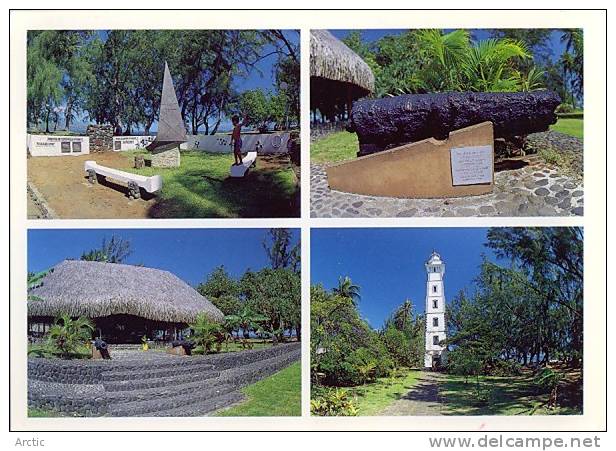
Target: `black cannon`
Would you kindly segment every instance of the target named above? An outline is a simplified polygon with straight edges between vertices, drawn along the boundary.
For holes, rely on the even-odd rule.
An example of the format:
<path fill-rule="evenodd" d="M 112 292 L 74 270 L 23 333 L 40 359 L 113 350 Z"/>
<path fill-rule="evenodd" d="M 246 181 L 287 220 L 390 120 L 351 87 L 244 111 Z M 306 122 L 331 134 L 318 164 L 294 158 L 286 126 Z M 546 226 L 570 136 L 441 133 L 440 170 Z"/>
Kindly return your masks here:
<path fill-rule="evenodd" d="M 101 355 L 102 359 L 111 359 L 107 343 L 100 338 L 96 338 L 93 342 L 93 346 L 94 346 L 96 350 L 98 350 Z"/>
<path fill-rule="evenodd" d="M 510 93 L 484 93 L 460 92 L 404 95 L 388 98 L 361 101 L 354 103 L 349 124 L 346 130 L 357 133 L 360 146 L 358 156 L 370 154 L 412 142 L 416 142 L 427 138 L 446 139 L 451 131 L 488 121 L 493 123 L 494 137 L 510 139 L 536 132 L 545 131 L 558 120 L 554 110 L 561 102 L 559 96 L 551 91 L 541 91 Z"/>
<path fill-rule="evenodd" d="M 171 344 L 172 348 L 181 347 L 183 348 L 186 355 L 191 355 L 192 351 L 192 350 L 195 346 L 196 345 L 192 342 L 187 340 L 175 340 L 171 342 Z"/>

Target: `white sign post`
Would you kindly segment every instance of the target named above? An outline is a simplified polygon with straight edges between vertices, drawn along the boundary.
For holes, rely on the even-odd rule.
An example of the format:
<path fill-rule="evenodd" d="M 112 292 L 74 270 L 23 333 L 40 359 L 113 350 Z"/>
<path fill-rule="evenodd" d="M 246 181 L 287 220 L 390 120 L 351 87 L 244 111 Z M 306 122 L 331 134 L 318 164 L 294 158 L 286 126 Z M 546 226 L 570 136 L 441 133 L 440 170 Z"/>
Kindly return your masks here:
<path fill-rule="evenodd" d="M 488 184 L 493 182 L 493 147 L 490 145 L 474 146 L 451 148 L 451 160 L 452 180 L 454 186 L 481 184 Z"/>

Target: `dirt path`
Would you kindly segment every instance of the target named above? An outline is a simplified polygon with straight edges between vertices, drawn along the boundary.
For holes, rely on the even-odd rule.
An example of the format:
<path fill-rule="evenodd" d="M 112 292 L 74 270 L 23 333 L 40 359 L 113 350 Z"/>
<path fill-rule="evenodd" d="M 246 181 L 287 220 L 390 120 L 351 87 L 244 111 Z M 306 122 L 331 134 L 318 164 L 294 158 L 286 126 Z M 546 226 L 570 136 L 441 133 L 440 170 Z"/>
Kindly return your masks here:
<path fill-rule="evenodd" d="M 437 416 L 442 415 L 442 405 L 440 401 L 439 390 L 439 385 L 440 375 L 436 373 L 423 372 L 416 385 L 406 394 L 401 398 L 391 404 L 385 409 L 378 414 L 381 416 Z"/>
<path fill-rule="evenodd" d="M 60 218 L 147 218 L 150 209 L 154 204 L 157 198 L 130 200 L 126 195 L 126 186 L 108 182 L 104 184 L 92 185 L 87 181 L 83 163 L 87 160 L 93 160 L 102 165 L 119 169 L 130 167 L 131 163 L 127 156 L 114 152 L 105 152 L 73 157 L 38 157 L 28 159 L 28 180 L 33 183 L 49 205 Z"/>

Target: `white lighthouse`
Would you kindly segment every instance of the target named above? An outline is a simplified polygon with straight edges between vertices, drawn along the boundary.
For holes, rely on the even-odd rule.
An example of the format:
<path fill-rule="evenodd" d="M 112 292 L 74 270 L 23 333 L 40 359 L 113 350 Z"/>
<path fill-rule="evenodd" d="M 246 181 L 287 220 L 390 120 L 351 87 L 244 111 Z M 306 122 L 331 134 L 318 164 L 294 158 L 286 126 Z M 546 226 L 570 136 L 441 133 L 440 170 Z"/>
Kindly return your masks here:
<path fill-rule="evenodd" d="M 425 265 L 427 273 L 427 287 L 425 312 L 426 320 L 425 351 L 424 366 L 427 368 L 434 368 L 445 363 L 446 359 L 446 348 L 439 343 L 446 339 L 444 282 L 445 265 L 439 254 L 434 251 Z"/>

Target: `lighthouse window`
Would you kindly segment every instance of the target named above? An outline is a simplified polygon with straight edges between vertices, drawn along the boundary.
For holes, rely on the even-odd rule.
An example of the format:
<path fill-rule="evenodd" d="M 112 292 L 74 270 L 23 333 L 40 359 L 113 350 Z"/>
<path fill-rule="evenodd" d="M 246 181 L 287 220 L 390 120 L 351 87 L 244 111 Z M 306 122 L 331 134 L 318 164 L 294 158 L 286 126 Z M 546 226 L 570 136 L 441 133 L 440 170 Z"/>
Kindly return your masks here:
<path fill-rule="evenodd" d="M 439 338 L 436 334 L 434 337 L 433 335 L 433 345 L 438 345 L 439 343 Z"/>
<path fill-rule="evenodd" d="M 438 300 L 433 300 L 433 308 L 436 308 L 434 309 L 438 308 Z"/>
<path fill-rule="evenodd" d="M 438 318 L 433 318 L 433 325 L 434 327 L 438 327 Z"/>
<path fill-rule="evenodd" d="M 436 293 L 437 291 L 437 286 L 435 285 L 431 288 L 433 288 L 433 293 Z"/>

